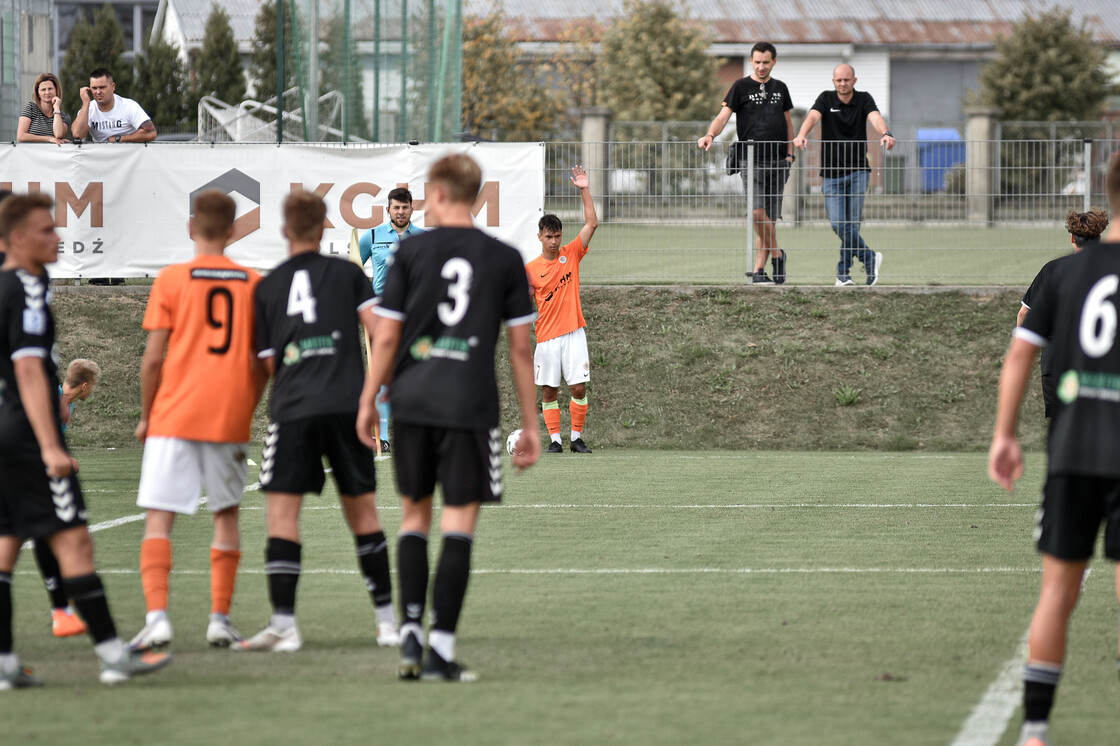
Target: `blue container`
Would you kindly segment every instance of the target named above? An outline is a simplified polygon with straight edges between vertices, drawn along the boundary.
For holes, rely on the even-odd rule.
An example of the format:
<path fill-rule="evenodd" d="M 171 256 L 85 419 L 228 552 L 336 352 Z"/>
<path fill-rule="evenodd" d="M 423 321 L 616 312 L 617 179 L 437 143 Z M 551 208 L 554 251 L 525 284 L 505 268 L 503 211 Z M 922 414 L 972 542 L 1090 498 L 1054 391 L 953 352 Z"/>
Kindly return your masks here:
<path fill-rule="evenodd" d="M 948 173 L 952 167 L 965 163 L 965 145 L 958 130 L 949 128 L 926 128 L 917 130 L 917 142 L 919 154 L 919 163 L 921 170 L 921 187 L 923 192 L 940 192 L 945 190 Z"/>

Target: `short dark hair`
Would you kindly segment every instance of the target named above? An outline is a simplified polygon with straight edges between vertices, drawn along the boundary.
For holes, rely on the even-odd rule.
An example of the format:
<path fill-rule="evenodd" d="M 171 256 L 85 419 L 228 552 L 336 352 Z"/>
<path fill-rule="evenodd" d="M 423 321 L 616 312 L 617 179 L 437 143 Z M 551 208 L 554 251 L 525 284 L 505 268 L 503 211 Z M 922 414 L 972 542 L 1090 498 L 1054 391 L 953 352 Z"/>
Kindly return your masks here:
<path fill-rule="evenodd" d="M 112 73 L 106 68 L 100 67 L 93 70 L 90 74 L 90 79 L 103 77 L 108 79 L 111 83 L 114 79 Z"/>
<path fill-rule="evenodd" d="M 228 194 L 216 189 L 208 189 L 195 196 L 191 206 L 193 226 L 198 236 L 207 240 L 225 239 L 235 221 L 236 211 L 236 203 Z"/>
<path fill-rule="evenodd" d="M 388 202 L 397 202 L 411 205 L 413 201 L 412 193 L 406 188 L 398 187 L 390 191 L 387 198 Z"/>
<path fill-rule="evenodd" d="M 770 53 L 773 58 L 776 59 L 777 55 L 776 47 L 772 44 L 768 42 L 758 42 L 752 47 L 750 57 L 753 57 L 753 53 Z"/>
<path fill-rule="evenodd" d="M 429 180 L 441 186 L 446 190 L 449 201 L 455 203 L 473 205 L 478 195 L 482 182 L 481 169 L 473 159 L 464 154 L 452 154 L 438 160 L 430 167 Z"/>
<path fill-rule="evenodd" d="M 0 203 L 0 239 L 8 239 L 12 232 L 18 228 L 28 217 L 34 211 L 40 209 L 52 210 L 53 202 L 49 196 L 39 193 L 26 195 L 10 195 Z"/>
<path fill-rule="evenodd" d="M 283 207 L 286 234 L 290 241 L 318 241 L 323 231 L 326 217 L 326 205 L 316 193 L 304 191 L 297 191 L 292 193 L 284 200 Z"/>
<path fill-rule="evenodd" d="M 538 231 L 541 232 L 562 232 L 562 222 L 558 216 L 554 214 L 547 214 L 542 216 L 538 222 Z"/>

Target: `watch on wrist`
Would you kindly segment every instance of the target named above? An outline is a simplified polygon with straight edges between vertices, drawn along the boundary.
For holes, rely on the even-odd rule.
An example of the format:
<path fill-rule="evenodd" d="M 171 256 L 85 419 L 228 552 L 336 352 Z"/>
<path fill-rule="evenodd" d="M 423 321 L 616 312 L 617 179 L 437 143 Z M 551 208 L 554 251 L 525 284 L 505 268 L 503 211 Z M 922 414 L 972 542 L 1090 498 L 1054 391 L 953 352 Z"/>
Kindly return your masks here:
<path fill-rule="evenodd" d="M 119 143 L 122 141 L 122 135 L 117 135 L 116 138 L 116 142 Z"/>

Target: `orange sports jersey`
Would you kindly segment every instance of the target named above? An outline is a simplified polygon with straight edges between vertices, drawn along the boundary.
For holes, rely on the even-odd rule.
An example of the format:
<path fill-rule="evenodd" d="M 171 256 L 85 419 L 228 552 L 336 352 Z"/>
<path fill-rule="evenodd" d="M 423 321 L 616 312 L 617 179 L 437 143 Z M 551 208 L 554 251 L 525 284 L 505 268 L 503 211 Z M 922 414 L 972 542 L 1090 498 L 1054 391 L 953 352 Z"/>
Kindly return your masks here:
<path fill-rule="evenodd" d="M 530 261 L 526 266 L 527 275 L 538 307 L 538 318 L 536 322 L 536 336 L 539 343 L 570 333 L 586 325 L 580 301 L 579 266 L 582 259 L 588 252 L 577 235 L 575 239 L 561 247 L 556 259 L 549 261 L 542 255 Z"/>
<path fill-rule="evenodd" d="M 164 268 L 153 284 L 143 322 L 144 330 L 170 330 L 165 361 L 150 415 L 148 435 L 206 442 L 239 443 L 249 441 L 252 415 L 256 402 L 252 372 L 253 348 L 253 293 L 261 275 L 222 256 L 197 256 L 190 261 Z"/>

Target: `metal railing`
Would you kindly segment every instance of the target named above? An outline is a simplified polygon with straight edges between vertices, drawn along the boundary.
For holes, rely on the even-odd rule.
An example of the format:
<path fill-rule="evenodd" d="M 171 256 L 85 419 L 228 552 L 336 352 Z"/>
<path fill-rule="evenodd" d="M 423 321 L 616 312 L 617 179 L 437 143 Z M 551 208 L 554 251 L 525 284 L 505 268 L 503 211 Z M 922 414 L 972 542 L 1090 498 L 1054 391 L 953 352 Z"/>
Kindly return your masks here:
<path fill-rule="evenodd" d="M 867 142 L 869 180 L 858 231 L 871 251 L 884 254 L 880 284 L 1027 285 L 1045 262 L 1069 249 L 1069 237 L 1063 226 L 1066 212 L 1108 207 L 1103 183 L 1109 159 L 1120 143 L 1112 139 L 1088 139 L 963 141 L 959 137 L 934 140 L 900 140 L 889 153 L 876 140 Z M 718 142 L 707 152 L 699 149 L 694 139 L 546 144 L 546 211 L 557 213 L 573 233 L 583 221 L 580 199 L 568 179 L 571 164 L 591 164 L 592 190 L 601 223 L 581 271 L 583 280 L 592 283 L 739 283 L 754 266 L 753 213 L 747 209 L 746 187 L 756 180 L 725 172 L 728 143 Z M 789 284 L 834 284 L 846 225 L 826 208 L 825 182 L 820 173 L 820 151 L 835 144 L 812 141 L 789 170 L 777 232 L 777 245 L 787 252 Z"/>

